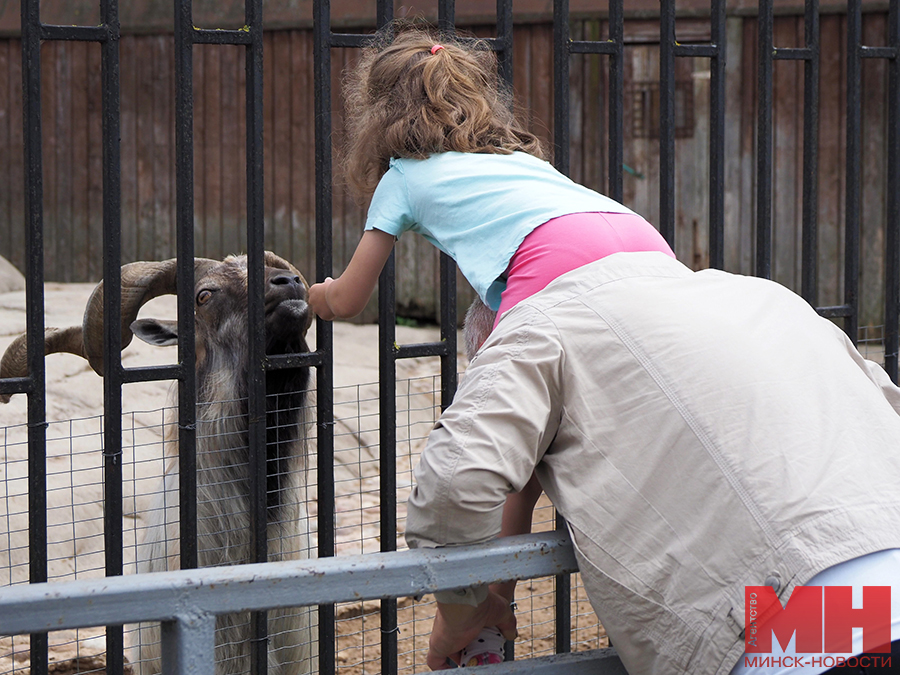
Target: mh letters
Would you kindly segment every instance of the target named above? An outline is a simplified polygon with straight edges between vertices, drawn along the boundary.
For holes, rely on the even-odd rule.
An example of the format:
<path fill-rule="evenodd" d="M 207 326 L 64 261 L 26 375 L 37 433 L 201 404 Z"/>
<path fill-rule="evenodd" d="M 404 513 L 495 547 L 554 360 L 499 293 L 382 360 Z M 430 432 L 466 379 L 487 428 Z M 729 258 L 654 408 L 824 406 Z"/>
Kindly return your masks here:
<path fill-rule="evenodd" d="M 769 586 L 746 586 L 745 591 L 745 651 L 749 653 L 772 653 L 772 637 L 773 633 L 784 650 L 796 632 L 796 653 L 851 653 L 853 649 L 852 628 L 863 628 L 863 649 L 865 653 L 890 653 L 891 632 L 891 586 L 863 586 L 863 607 L 854 609 L 852 605 L 852 586 L 799 586 L 794 589 L 787 605 L 783 607 L 774 590 Z"/>

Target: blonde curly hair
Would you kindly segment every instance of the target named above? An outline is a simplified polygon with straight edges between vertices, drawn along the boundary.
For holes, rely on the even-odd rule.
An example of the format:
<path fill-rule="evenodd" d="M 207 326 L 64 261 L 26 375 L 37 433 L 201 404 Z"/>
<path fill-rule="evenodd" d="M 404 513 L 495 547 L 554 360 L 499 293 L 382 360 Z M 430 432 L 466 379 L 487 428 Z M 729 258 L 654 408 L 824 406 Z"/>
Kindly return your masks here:
<path fill-rule="evenodd" d="M 347 138 L 344 162 L 345 177 L 352 193 L 363 202 L 370 197 L 392 158 L 426 158 L 433 154 L 448 151 L 505 154 L 520 151 L 544 158 L 544 153 L 538 138 L 519 123 L 513 111 L 511 91 L 497 76 L 496 56 L 484 42 L 470 39 L 465 41 L 437 34 L 433 29 L 413 24 L 393 23 L 380 32 L 371 46 L 365 49 L 358 64 L 348 75 L 344 84 Z M 444 47 L 431 53 L 435 43 Z"/>

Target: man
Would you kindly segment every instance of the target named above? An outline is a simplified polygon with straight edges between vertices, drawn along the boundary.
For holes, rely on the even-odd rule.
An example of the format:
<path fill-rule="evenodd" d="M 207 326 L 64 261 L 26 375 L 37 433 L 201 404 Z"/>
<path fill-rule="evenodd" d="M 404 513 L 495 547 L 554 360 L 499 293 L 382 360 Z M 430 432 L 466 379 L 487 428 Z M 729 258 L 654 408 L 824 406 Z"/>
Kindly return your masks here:
<path fill-rule="evenodd" d="M 900 547 L 900 392 L 878 365 L 864 360 L 840 330 L 797 296 L 774 282 L 709 270 L 696 273 L 660 253 L 618 253 L 570 272 L 506 313 L 471 364 L 455 400 L 436 424 L 416 471 L 417 486 L 410 498 L 406 534 L 410 547 L 479 543 L 499 534 L 506 495 L 524 489 L 533 473 L 567 521 L 588 596 L 630 674 L 729 673 L 744 652 L 744 588 L 753 585 L 772 586 L 782 599 L 825 569 Z M 481 588 L 441 592 L 427 664 L 437 670 L 485 625 L 496 625 L 509 637 L 515 629 L 505 598 Z M 890 583 L 900 593 L 900 577 Z"/>

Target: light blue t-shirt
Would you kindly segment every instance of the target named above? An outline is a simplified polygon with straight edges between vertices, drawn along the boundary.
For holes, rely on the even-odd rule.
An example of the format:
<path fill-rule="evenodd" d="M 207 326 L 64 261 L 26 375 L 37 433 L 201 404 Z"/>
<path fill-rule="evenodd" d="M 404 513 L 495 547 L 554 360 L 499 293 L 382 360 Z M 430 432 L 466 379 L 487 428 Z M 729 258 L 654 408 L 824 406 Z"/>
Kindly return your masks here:
<path fill-rule="evenodd" d="M 456 261 L 463 274 L 485 303 L 495 311 L 506 282 L 497 278 L 506 270 L 513 255 L 526 236 L 538 226 L 553 218 L 569 214 L 595 212 L 633 214 L 628 208 L 567 178 L 547 162 L 526 153 L 516 152 L 508 155 L 448 152 L 433 155 L 427 159 L 391 159 L 389 169 L 377 185 L 368 212 L 366 229 L 377 229 L 398 237 L 405 231 L 417 232 Z"/>

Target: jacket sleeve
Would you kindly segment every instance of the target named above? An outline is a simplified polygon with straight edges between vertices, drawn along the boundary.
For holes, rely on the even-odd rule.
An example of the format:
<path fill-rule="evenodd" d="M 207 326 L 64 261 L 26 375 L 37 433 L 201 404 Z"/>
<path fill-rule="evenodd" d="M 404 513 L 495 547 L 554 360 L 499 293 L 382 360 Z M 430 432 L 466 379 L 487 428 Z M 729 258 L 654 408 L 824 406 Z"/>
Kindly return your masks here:
<path fill-rule="evenodd" d="M 500 532 L 502 511 L 508 493 L 524 488 L 556 433 L 563 406 L 562 371 L 564 359 L 556 327 L 538 311 L 529 307 L 521 307 L 502 321 L 470 365 L 454 400 L 432 430 L 415 472 L 415 485 L 408 502 L 406 538 L 410 548 L 480 543 L 495 537 Z"/>

